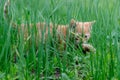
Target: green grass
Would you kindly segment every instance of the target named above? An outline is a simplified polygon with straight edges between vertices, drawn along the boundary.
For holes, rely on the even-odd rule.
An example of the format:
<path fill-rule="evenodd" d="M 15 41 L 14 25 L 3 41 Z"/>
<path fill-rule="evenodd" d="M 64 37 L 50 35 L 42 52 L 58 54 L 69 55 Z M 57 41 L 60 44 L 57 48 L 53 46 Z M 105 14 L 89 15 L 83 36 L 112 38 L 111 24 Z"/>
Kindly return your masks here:
<path fill-rule="evenodd" d="M 58 46 L 53 43 L 50 42 L 51 38 L 46 42 L 46 45 L 43 44 L 43 39 L 40 43 L 39 41 L 39 46 L 40 47 L 36 48 L 35 43 L 35 29 L 31 30 L 30 30 L 29 34 L 32 34 L 31 43 L 29 41 L 24 42 L 22 32 L 20 33 L 18 37 L 18 32 L 12 28 L 12 26 L 4 20 L 3 15 L 3 8 L 5 1 L 6 0 L 2 0 L 1 2 L 0 0 L 0 79 L 3 80 L 14 80 L 18 79 L 23 80 L 40 80 L 44 79 L 48 80 L 52 79 L 55 80 L 57 76 L 57 74 L 60 75 L 59 79 L 62 80 L 120 80 L 120 1 L 118 0 L 11 0 L 11 3 L 9 11 L 10 11 L 11 20 L 19 24 L 22 23 L 33 23 L 42 22 L 44 21 L 48 23 L 51 22 L 61 24 L 69 24 L 70 19 L 73 18 L 79 21 L 89 21 L 96 20 L 96 22 L 93 26 L 91 36 L 92 34 L 92 36 L 89 42 L 90 43 L 96 48 L 96 54 L 91 53 L 86 55 L 83 54 L 80 49 L 71 48 L 70 49 L 68 45 L 66 49 L 67 50 L 61 51 L 56 48 Z M 52 40 L 55 41 L 53 38 Z"/>

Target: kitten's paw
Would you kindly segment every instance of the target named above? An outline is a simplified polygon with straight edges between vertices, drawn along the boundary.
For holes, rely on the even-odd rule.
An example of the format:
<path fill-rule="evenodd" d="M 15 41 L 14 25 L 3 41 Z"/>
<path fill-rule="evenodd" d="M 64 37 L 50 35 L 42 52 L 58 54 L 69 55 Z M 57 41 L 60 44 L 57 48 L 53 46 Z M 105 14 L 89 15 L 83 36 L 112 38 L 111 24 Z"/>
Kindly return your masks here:
<path fill-rule="evenodd" d="M 85 53 L 86 52 L 91 52 L 96 53 L 96 49 L 90 44 L 84 43 L 83 42 L 82 47 Z"/>

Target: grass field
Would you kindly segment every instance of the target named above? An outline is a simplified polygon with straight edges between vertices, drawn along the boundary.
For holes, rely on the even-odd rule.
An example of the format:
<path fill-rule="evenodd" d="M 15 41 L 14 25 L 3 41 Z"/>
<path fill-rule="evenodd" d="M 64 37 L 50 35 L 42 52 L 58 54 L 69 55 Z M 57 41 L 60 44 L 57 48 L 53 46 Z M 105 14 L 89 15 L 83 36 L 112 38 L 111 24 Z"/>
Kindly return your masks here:
<path fill-rule="evenodd" d="M 39 46 L 36 50 L 35 43 L 35 36 L 32 36 L 31 40 L 32 44 L 28 41 L 24 42 L 23 38 L 22 33 L 18 37 L 18 32 L 12 28 L 10 24 L 5 21 L 3 17 L 3 7 L 6 0 L 0 0 L 0 80 L 57 80 L 111 80 L 120 80 L 120 1 L 118 0 L 11 0 L 10 8 L 9 9 L 9 13 L 11 20 L 12 21 L 18 23 L 18 24 L 23 23 L 33 23 L 42 22 L 44 21 L 48 23 L 51 22 L 59 24 L 69 24 L 70 20 L 73 18 L 77 20 L 78 21 L 89 21 L 96 20 L 96 22 L 93 26 L 91 35 L 92 35 L 90 40 L 89 41 L 96 49 L 96 54 L 93 53 L 83 54 L 80 49 L 71 48 L 70 49 L 68 45 L 64 51 L 62 51 L 58 50 L 56 45 L 50 41 L 51 39 L 48 40 L 45 45 L 41 42 L 39 42 Z M 30 30 L 30 34 L 34 34 L 36 30 Z"/>

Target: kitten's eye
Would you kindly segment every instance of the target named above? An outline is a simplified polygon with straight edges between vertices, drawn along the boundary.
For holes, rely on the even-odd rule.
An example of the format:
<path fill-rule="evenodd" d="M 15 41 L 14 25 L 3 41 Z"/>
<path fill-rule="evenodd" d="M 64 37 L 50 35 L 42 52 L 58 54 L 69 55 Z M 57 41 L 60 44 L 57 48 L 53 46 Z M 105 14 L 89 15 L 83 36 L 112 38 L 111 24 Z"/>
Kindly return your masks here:
<path fill-rule="evenodd" d="M 79 40 L 79 38 L 75 38 L 75 40 Z"/>
<path fill-rule="evenodd" d="M 85 35 L 85 38 L 87 38 L 87 35 Z"/>
<path fill-rule="evenodd" d="M 90 34 L 85 34 L 84 38 L 85 37 L 86 38 L 90 38 Z"/>

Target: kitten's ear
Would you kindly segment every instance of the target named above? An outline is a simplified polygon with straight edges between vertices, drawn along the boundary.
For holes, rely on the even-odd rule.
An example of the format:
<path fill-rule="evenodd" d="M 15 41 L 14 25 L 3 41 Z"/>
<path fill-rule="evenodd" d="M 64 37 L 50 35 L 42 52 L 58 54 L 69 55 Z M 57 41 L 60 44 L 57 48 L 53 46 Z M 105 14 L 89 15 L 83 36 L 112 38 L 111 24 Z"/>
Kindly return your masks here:
<path fill-rule="evenodd" d="M 93 21 L 84 23 L 84 26 L 89 27 L 91 30 L 93 25 L 96 21 L 95 20 Z"/>
<path fill-rule="evenodd" d="M 70 27 L 75 28 L 76 26 L 76 21 L 73 19 L 71 19 L 70 23 Z"/>
<path fill-rule="evenodd" d="M 91 27 L 96 21 L 95 20 L 93 21 L 91 21 Z"/>
<path fill-rule="evenodd" d="M 93 20 L 95 21 L 91 21 L 89 24 L 90 27 L 92 27 L 92 25 L 97 21 Z"/>
<path fill-rule="evenodd" d="M 90 22 L 90 29 L 92 29 L 93 24 L 97 21 L 94 21 L 96 20 Z"/>

